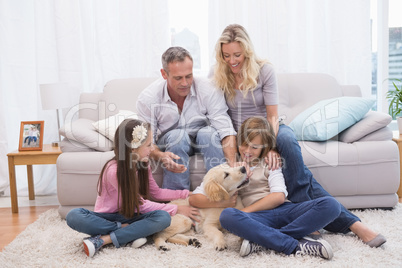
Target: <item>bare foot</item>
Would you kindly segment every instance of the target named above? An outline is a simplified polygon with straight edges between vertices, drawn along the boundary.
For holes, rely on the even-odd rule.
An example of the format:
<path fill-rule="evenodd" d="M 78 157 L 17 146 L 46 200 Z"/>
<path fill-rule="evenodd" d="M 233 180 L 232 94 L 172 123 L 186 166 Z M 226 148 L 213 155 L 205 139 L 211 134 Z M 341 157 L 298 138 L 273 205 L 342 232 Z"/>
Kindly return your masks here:
<path fill-rule="evenodd" d="M 366 243 L 374 239 L 378 234 L 359 221 L 357 221 L 350 226 L 350 230 L 358 236 L 362 241 Z"/>

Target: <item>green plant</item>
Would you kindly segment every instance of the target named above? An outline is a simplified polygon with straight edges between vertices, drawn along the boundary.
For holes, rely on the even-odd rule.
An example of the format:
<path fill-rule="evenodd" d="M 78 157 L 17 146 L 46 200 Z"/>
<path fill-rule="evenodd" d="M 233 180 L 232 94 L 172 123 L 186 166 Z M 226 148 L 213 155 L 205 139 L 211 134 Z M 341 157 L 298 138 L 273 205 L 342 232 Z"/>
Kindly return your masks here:
<path fill-rule="evenodd" d="M 392 82 L 393 86 L 394 86 L 395 90 L 391 91 L 388 91 L 387 97 L 390 101 L 389 108 L 389 114 L 395 119 L 396 117 L 402 113 L 402 80 L 398 79 L 392 79 L 399 82 L 399 88 L 395 82 Z"/>

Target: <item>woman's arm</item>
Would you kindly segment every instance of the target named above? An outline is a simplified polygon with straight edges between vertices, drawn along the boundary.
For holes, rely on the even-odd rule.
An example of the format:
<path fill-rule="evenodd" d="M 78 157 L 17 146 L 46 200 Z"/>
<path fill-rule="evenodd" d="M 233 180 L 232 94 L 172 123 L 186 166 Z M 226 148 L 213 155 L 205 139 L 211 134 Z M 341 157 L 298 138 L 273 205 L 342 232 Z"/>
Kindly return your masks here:
<path fill-rule="evenodd" d="M 275 135 L 277 136 L 279 129 L 278 109 L 278 105 L 266 105 L 267 119 L 273 128 L 274 130 Z"/>
<path fill-rule="evenodd" d="M 274 130 L 275 135 L 277 136 L 279 129 L 278 110 L 278 106 L 276 105 L 266 105 L 267 117 L 267 119 L 273 128 Z M 280 168 L 281 166 L 281 161 L 279 153 L 273 150 L 272 150 L 266 155 L 265 160 L 269 168 L 270 169 L 275 170 Z"/>

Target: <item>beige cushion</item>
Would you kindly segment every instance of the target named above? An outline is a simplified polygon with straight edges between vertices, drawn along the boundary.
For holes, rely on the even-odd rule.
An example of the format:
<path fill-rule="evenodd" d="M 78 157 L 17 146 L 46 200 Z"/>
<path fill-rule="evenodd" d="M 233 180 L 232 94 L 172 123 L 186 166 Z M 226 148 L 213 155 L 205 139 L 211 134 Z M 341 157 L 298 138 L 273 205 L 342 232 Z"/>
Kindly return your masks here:
<path fill-rule="evenodd" d="M 109 151 L 113 149 L 113 143 L 103 135 L 99 134 L 96 130 L 92 125 L 93 121 L 88 119 L 81 118 L 69 123 L 65 123 L 63 127 L 59 131 L 59 133 L 71 141 L 75 141 L 95 150 L 100 151 Z"/>
<path fill-rule="evenodd" d="M 92 123 L 93 127 L 101 134 L 106 137 L 111 141 L 114 141 L 114 136 L 117 128 L 124 119 L 129 118 L 134 119 L 138 119 L 138 118 L 137 114 L 131 111 L 125 110 L 121 110 L 116 114 L 108 117 L 108 118 L 97 121 Z"/>
<path fill-rule="evenodd" d="M 391 129 L 387 126 L 379 129 L 365 136 L 358 140 L 359 142 L 362 141 L 388 141 L 392 139 L 393 138 L 393 134 Z"/>
<path fill-rule="evenodd" d="M 392 120 L 391 116 L 385 113 L 372 111 L 369 111 L 362 119 L 355 124 L 345 130 L 339 134 L 339 141 L 350 143 L 357 141 L 369 134 L 387 126 Z M 382 140 L 384 139 L 379 139 Z"/>

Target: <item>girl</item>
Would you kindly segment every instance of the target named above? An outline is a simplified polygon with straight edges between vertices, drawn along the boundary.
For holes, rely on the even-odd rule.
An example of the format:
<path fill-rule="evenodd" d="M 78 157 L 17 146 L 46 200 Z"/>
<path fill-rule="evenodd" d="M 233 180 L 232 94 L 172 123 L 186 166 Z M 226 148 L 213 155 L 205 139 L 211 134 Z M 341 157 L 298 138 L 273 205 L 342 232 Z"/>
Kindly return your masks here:
<path fill-rule="evenodd" d="M 192 218 L 198 215 L 198 210 L 187 206 L 180 206 L 153 202 L 146 199 L 152 198 L 157 201 L 167 201 L 185 198 L 189 195 L 189 190 L 176 190 L 160 189 L 152 176 L 151 170 L 148 164 L 150 154 L 152 150 L 152 135 L 149 124 L 138 120 L 126 119 L 120 124 L 115 133 L 114 144 L 115 157 L 106 163 L 101 172 L 98 183 L 98 194 L 93 212 L 83 208 L 77 208 L 70 211 L 66 217 L 67 224 L 75 230 L 92 236 L 83 240 L 85 253 L 91 258 L 102 246 L 113 243 L 116 248 L 133 241 L 132 247 L 139 247 L 146 243 L 146 237 L 167 228 L 171 220 L 170 216 L 179 213 L 186 215 Z"/>
<path fill-rule="evenodd" d="M 267 155 L 267 161 L 269 168 L 276 169 L 281 166 L 281 159 L 287 164 L 282 170 L 286 181 L 289 201 L 300 202 L 330 195 L 316 180 L 310 170 L 305 166 L 300 147 L 292 130 L 286 125 L 278 125 L 278 91 L 275 71 L 272 64 L 257 57 L 248 34 L 242 25 L 232 24 L 225 28 L 215 46 L 216 54 L 216 64 L 211 75 L 217 86 L 224 92 L 229 109 L 229 113 L 236 131 L 240 124 L 250 116 L 264 116 L 274 128 L 274 132 L 277 137 L 277 146 L 278 152 L 271 150 Z M 354 232 L 363 242 L 371 247 L 378 247 L 386 242 L 386 238 L 380 234 L 375 232 L 362 223 L 358 217 L 342 206 L 340 216 L 324 229 L 337 233 L 343 233 Z"/>
<path fill-rule="evenodd" d="M 237 136 L 238 148 L 241 159 L 251 171 L 250 184 L 238 192 L 245 208 L 241 210 L 230 208 L 224 209 L 220 217 L 222 227 L 244 239 L 240 251 L 240 256 L 246 256 L 262 248 L 260 246 L 290 255 L 290 254 L 319 256 L 330 260 L 333 255 L 330 245 L 324 240 L 314 240 L 304 236 L 324 227 L 338 217 L 340 212 L 340 204 L 332 197 L 322 197 L 314 200 L 297 203 L 292 203 L 286 200 L 287 192 L 281 169 L 269 170 L 264 160 L 268 152 L 275 148 L 275 136 L 273 128 L 264 117 L 250 117 L 241 126 Z M 203 193 L 202 189 L 197 188 L 193 193 Z"/>

